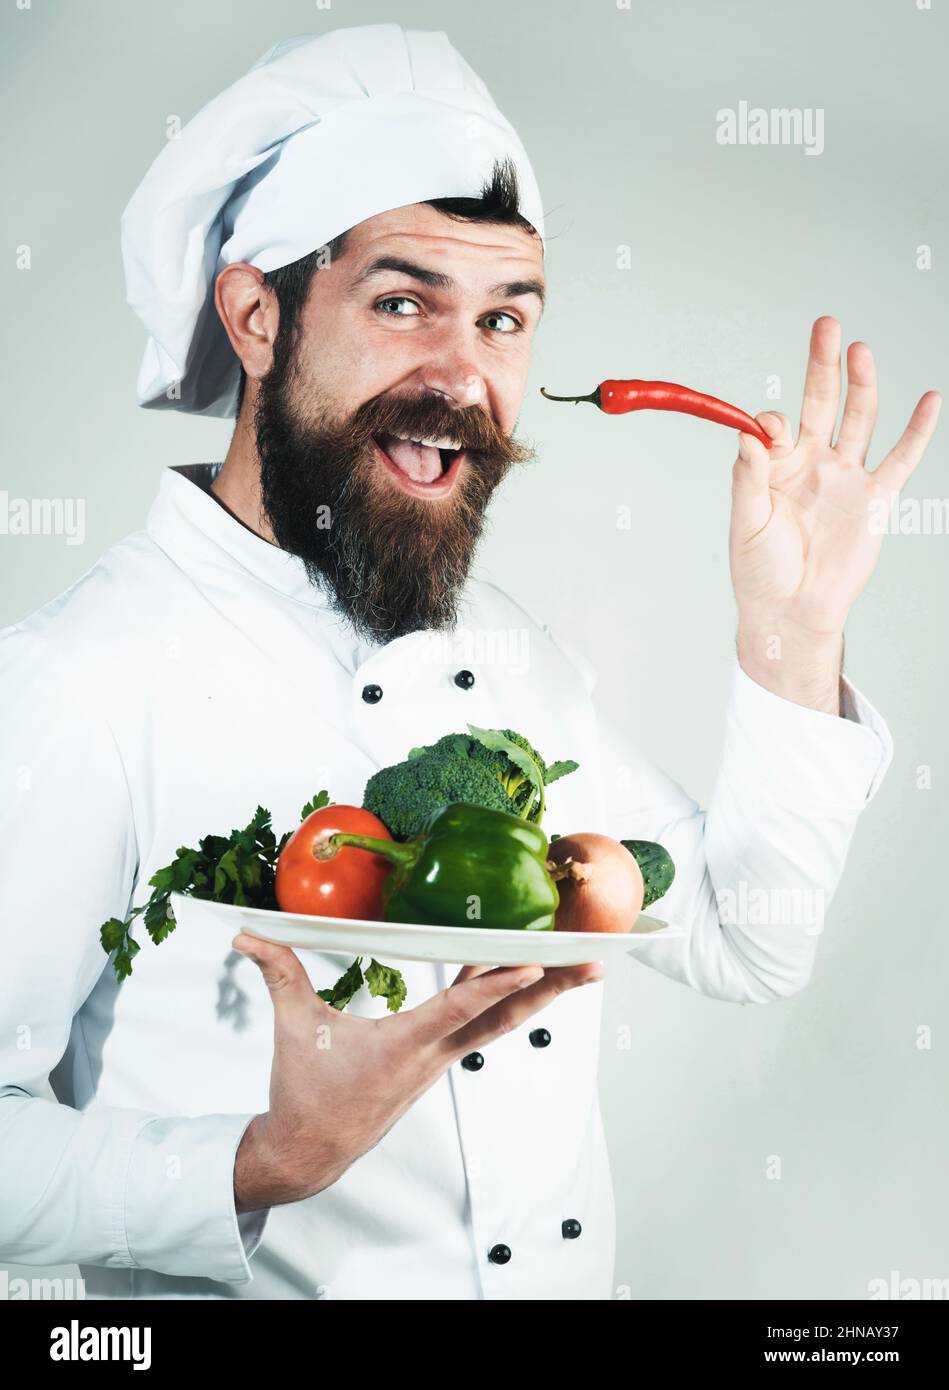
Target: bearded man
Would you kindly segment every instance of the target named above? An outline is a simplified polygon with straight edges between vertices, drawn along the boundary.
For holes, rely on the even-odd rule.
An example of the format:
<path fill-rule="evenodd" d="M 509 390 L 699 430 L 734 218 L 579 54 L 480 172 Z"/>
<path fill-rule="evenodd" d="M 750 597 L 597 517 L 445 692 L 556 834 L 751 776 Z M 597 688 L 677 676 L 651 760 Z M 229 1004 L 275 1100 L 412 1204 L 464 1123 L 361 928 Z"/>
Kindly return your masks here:
<path fill-rule="evenodd" d="M 874 476 L 863 470 L 875 395 L 870 350 L 854 344 L 841 440 L 831 445 L 839 388 L 839 324 L 815 324 L 799 441 L 783 416 L 759 415 L 776 448 L 742 434 L 734 475 L 732 570 L 741 621 L 719 779 L 707 811 L 641 752 L 633 708 L 621 729 L 594 708 L 594 667 L 472 567 L 488 509 L 508 473 L 535 456 L 515 432 L 545 297 L 543 213 L 535 177 L 518 136 L 446 36 L 382 24 L 287 40 L 199 112 L 156 159 L 122 217 L 128 297 L 149 333 L 137 387 L 141 406 L 237 420 L 223 465 L 170 465 L 143 528 L 117 543 L 64 593 L 4 633 L 0 692 L 7 723 L 2 834 L 5 983 L 0 1010 L 0 1256 L 25 1263 L 79 1263 L 89 1298 L 599 1299 L 612 1297 L 615 1214 L 596 1084 L 604 969 L 598 964 L 482 968 L 455 961 L 387 960 L 405 975 L 409 1004 L 395 1015 L 365 990 L 340 1012 L 315 993 L 337 979 L 346 957 L 272 944 L 197 914 L 156 951 L 147 940 L 121 985 L 103 951 L 98 928 L 149 900 L 151 878 L 183 846 L 245 822 L 258 803 L 289 829 L 315 789 L 358 807 L 368 776 L 448 732 L 509 727 L 580 768 L 549 789 L 547 824 L 664 843 L 678 870 L 661 910 L 671 929 L 640 940 L 633 957 L 702 993 L 732 1003 L 770 1003 L 804 987 L 814 964 L 818 931 L 782 912 L 723 912 L 728 893 L 830 901 L 860 813 L 875 794 L 893 753 L 885 721 L 840 671 L 843 619 L 872 569 L 879 543 L 861 523 Z M 883 473 L 897 487 L 931 434 L 938 402 L 925 396 Z M 557 563 L 550 537 L 537 539 L 536 562 Z"/>

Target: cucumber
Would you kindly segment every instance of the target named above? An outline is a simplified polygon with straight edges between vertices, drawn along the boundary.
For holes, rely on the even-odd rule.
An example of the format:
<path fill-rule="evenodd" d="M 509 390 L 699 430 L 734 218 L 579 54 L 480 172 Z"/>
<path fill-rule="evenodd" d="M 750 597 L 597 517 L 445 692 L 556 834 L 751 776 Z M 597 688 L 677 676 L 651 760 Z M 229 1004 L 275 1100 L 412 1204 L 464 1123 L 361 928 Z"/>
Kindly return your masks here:
<path fill-rule="evenodd" d="M 643 877 L 645 893 L 642 908 L 647 908 L 664 895 L 672 885 L 675 875 L 675 867 L 669 853 L 658 843 L 639 840 L 621 840 L 622 845 L 636 858 Z"/>

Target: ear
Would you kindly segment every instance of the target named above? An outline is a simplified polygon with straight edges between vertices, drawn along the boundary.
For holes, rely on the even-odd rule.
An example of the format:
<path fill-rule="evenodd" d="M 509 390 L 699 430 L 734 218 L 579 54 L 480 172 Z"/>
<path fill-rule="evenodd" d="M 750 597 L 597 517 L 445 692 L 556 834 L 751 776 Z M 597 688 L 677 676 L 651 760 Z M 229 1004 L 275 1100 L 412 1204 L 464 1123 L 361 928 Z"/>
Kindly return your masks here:
<path fill-rule="evenodd" d="M 263 271 L 245 262 L 238 262 L 225 268 L 217 277 L 214 292 L 215 305 L 232 347 L 249 379 L 259 380 L 269 372 L 273 361 L 273 347 L 279 323 L 279 308 L 276 297 L 264 282 Z"/>

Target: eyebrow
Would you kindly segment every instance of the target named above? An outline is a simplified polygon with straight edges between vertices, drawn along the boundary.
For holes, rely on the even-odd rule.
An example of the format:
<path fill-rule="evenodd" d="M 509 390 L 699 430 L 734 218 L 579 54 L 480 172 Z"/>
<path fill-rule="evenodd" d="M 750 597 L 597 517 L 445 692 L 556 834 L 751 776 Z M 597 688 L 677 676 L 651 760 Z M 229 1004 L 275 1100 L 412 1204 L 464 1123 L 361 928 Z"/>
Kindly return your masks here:
<path fill-rule="evenodd" d="M 389 272 L 401 273 L 431 288 L 450 291 L 456 288 L 456 282 L 451 276 L 432 270 L 397 256 L 382 256 L 371 261 L 351 283 L 352 289 L 374 276 Z M 500 283 L 489 287 L 487 293 L 493 297 L 511 298 L 531 294 L 537 296 L 543 309 L 545 302 L 545 285 L 543 281 L 534 278 Z"/>

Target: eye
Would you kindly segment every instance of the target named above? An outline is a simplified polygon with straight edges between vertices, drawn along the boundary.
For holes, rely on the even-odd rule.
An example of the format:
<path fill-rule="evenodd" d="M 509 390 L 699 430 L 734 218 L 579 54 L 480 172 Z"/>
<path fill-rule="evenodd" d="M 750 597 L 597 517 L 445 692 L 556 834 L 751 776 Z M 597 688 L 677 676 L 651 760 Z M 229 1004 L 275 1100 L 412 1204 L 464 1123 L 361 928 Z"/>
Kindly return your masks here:
<path fill-rule="evenodd" d="M 510 326 L 493 330 L 501 333 L 510 333 L 520 331 L 523 327 L 519 320 L 514 316 L 503 311 L 496 311 L 485 316 L 482 322 L 489 326 L 492 320 L 506 320 Z"/>
<path fill-rule="evenodd" d="M 389 296 L 377 301 L 374 307 L 377 311 L 390 316 L 400 316 L 404 317 L 417 316 L 420 308 L 415 301 L 405 296 Z M 392 310 L 382 307 L 388 305 L 411 305 L 413 309 L 408 312 L 400 310 Z"/>

